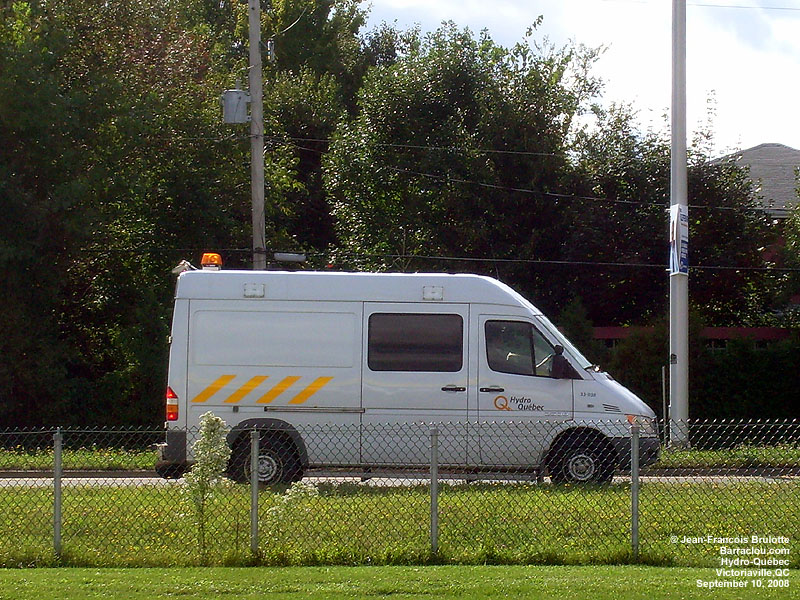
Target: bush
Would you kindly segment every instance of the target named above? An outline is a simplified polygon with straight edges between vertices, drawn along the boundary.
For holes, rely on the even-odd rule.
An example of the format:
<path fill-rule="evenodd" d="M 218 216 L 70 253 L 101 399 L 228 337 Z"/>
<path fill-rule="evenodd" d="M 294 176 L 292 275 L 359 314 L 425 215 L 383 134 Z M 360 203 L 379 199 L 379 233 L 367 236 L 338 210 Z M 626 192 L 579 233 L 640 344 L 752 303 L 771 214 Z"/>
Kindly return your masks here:
<path fill-rule="evenodd" d="M 797 391 L 800 387 L 800 336 L 761 347 L 752 340 L 731 340 L 724 350 L 713 351 L 706 347 L 697 326 L 690 331 L 689 397 L 689 418 L 697 419 L 795 419 L 800 412 Z M 668 365 L 669 335 L 667 326 L 662 324 L 648 330 L 640 330 L 620 342 L 612 352 L 606 368 L 615 378 L 638 395 L 661 417 L 662 410 L 661 367 Z"/>

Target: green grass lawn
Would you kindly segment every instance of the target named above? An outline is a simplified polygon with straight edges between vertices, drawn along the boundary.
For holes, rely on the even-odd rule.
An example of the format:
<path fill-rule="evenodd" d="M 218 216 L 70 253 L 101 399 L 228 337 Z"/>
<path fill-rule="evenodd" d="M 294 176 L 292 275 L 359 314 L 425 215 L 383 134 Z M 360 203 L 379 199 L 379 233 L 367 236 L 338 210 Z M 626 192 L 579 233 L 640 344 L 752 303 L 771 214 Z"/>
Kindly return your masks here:
<path fill-rule="evenodd" d="M 64 470 L 101 470 L 105 471 L 138 470 L 153 470 L 156 462 L 156 452 L 152 450 L 90 447 L 74 449 L 65 449 L 62 454 L 62 464 Z M 53 448 L 43 448 L 27 449 L 20 448 L 0 450 L 0 470 L 27 471 L 53 471 Z"/>
<path fill-rule="evenodd" d="M 258 556 L 250 555 L 249 487 L 234 484 L 218 493 L 207 507 L 206 545 L 200 546 L 195 508 L 179 485 L 93 487 L 82 485 L 63 489 L 63 553 L 60 563 L 52 554 L 52 491 L 47 488 L 0 487 L 0 566 L 87 566 L 110 567 L 294 565 L 535 564 L 616 564 L 633 562 L 630 547 L 630 487 L 623 483 L 593 488 L 524 484 L 484 484 L 442 485 L 439 501 L 439 556 L 431 557 L 429 541 L 430 506 L 427 485 L 380 487 L 354 484 L 321 484 L 314 495 L 288 499 L 281 489 L 261 490 L 259 512 L 260 544 Z M 687 544 L 672 542 L 673 536 L 777 535 L 790 537 L 790 566 L 800 567 L 800 481 L 778 482 L 646 483 L 640 493 L 641 562 L 654 565 L 719 566 L 719 547 L 712 544 Z"/>
<path fill-rule="evenodd" d="M 651 467 L 656 468 L 770 468 L 800 466 L 800 447 L 794 443 L 771 446 L 739 446 L 733 449 L 713 450 L 666 450 L 662 452 L 660 460 Z M 63 468 L 67 470 L 153 470 L 156 460 L 156 452 L 151 449 L 128 449 L 121 447 L 89 445 L 81 448 L 65 448 L 62 458 Z M 20 447 L 0 449 L 0 470 L 53 470 L 53 447 L 26 448 Z"/>
<path fill-rule="evenodd" d="M 290 599 L 396 598 L 459 599 L 514 598 L 539 599 L 590 598 L 594 600 L 707 599 L 723 600 L 797 597 L 800 576 L 796 570 L 783 580 L 790 588 L 769 588 L 768 580 L 763 580 L 761 588 L 729 589 L 705 589 L 698 587 L 697 582 L 721 579 L 710 569 L 646 567 L 642 566 L 424 566 L 420 567 L 313 567 L 267 568 L 115 569 L 34 569 L 0 571 L 0 600 L 40 600 L 44 598 L 58 598 L 62 600 L 150 600 L 154 598 L 180 597 L 189 600 L 215 599 L 229 597 L 239 600 L 271 598 Z"/>
<path fill-rule="evenodd" d="M 732 449 L 710 450 L 699 450 L 695 449 L 683 450 L 667 450 L 663 451 L 658 462 L 652 468 L 765 468 L 800 467 L 800 447 L 796 444 L 781 444 L 773 446 L 755 446 L 743 445 Z"/>

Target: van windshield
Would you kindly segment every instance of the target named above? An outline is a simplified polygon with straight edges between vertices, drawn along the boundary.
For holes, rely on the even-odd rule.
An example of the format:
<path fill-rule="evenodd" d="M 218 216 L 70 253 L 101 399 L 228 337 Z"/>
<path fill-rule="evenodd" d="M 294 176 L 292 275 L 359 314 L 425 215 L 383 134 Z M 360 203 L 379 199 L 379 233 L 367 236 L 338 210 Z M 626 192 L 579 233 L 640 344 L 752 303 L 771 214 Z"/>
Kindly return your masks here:
<path fill-rule="evenodd" d="M 543 314 L 536 317 L 548 334 L 564 347 L 566 352 L 576 360 L 582 369 L 586 369 L 594 365 L 593 363 L 584 357 L 580 352 L 548 319 Z"/>

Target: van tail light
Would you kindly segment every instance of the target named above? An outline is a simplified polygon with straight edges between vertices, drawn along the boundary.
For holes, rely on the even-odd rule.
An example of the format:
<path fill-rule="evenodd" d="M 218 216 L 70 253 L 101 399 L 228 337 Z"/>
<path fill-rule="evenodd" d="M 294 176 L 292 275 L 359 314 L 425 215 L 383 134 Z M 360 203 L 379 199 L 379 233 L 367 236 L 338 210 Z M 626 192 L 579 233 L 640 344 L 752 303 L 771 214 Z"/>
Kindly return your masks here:
<path fill-rule="evenodd" d="M 169 386 L 166 392 L 166 421 L 177 421 L 178 419 L 179 413 L 178 396 Z"/>

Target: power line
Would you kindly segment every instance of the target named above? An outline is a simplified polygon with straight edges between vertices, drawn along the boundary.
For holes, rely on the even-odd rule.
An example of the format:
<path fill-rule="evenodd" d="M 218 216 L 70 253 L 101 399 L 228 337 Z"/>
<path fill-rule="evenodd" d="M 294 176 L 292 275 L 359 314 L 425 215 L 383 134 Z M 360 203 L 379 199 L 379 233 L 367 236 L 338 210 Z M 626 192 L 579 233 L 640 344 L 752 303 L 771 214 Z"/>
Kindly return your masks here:
<path fill-rule="evenodd" d="M 308 142 L 329 144 L 336 141 L 332 138 L 310 138 L 290 136 L 267 136 L 264 138 L 277 142 L 291 142 L 296 148 L 315 153 L 324 154 L 324 150 L 302 146 L 296 142 Z M 518 150 L 508 150 L 477 148 L 470 148 L 469 151 L 481 154 L 492 154 L 526 156 L 555 157 L 564 157 L 565 153 L 542 152 Z M 441 151 L 453 151 L 464 152 L 464 148 L 453 146 L 419 145 L 409 144 L 386 143 L 375 142 L 374 146 L 407 149 Z M 742 150 L 715 159 L 709 160 L 708 165 L 726 165 L 731 164 L 739 168 L 750 165 L 741 161 Z M 787 162 L 771 160 L 763 160 L 758 164 L 767 164 L 774 166 L 800 167 L 800 162 Z"/>
<path fill-rule="evenodd" d="M 520 188 L 467 180 L 455 177 L 423 173 L 411 170 L 386 166 L 390 170 L 436 180 L 483 187 L 497 190 L 550 197 L 560 200 L 580 200 L 630 205 L 634 205 L 666 208 L 668 204 L 665 198 L 664 203 L 629 200 L 614 199 L 610 198 L 551 192 L 526 188 Z M 765 212 L 765 207 L 732 207 L 701 205 L 688 205 L 692 209 L 749 212 Z"/>
<path fill-rule="evenodd" d="M 605 197 L 592 196 L 552 192 L 494 184 L 463 179 L 447 175 L 439 175 L 427 173 L 397 167 L 385 166 L 390 170 L 419 177 L 460 184 L 477 186 L 501 191 L 521 193 L 566 200 L 579 200 L 641 206 L 658 206 L 662 203 L 631 200 L 616 199 Z M 768 208 L 759 206 L 747 207 L 733 207 L 702 205 L 688 205 L 692 209 L 743 212 L 765 212 Z M 273 137 L 269 139 L 277 141 L 291 140 L 294 147 L 298 149 L 323 154 L 322 150 L 302 146 L 296 143 L 300 141 L 323 142 L 329 142 L 333 140 L 322 138 L 301 138 L 293 137 L 287 138 Z M 393 145 L 400 147 L 422 149 L 439 149 L 444 147 L 423 146 Z M 668 206 L 668 201 L 665 197 L 663 204 L 664 209 Z M 500 153 L 510 153 L 513 151 L 496 151 Z M 480 152 L 493 152 L 488 150 L 481 150 Z"/>
<path fill-rule="evenodd" d="M 470 148 L 466 150 L 480 154 L 493 154 L 527 156 L 558 157 L 565 157 L 566 153 L 546 152 L 519 150 L 509 150 L 478 148 Z M 265 136 L 272 141 L 285 142 L 292 142 L 297 147 L 305 150 L 322 154 L 324 150 L 299 146 L 295 142 L 309 142 L 330 144 L 336 141 L 332 138 L 285 136 Z M 382 142 L 375 142 L 374 146 L 407 149 L 441 151 L 454 151 L 463 152 L 466 148 L 454 146 L 447 146 L 389 143 Z M 723 165 L 732 164 L 737 167 L 748 166 L 748 163 L 737 164 L 741 161 L 741 155 L 746 150 L 737 150 L 718 158 L 707 160 L 708 164 L 715 165 Z M 794 162 L 786 162 L 767 159 L 759 162 L 776 166 L 800 167 L 800 161 Z"/>
<path fill-rule="evenodd" d="M 706 8 L 735 9 L 760 10 L 773 11 L 784 11 L 795 12 L 800 11 L 800 7 L 776 6 L 744 5 L 721 4 L 694 2 L 687 2 L 687 6 Z M 629 4 L 654 5 L 654 3 L 646 0 L 602 0 L 605 2 L 614 3 Z"/>
<path fill-rule="evenodd" d="M 668 270 L 666 264 L 658 263 L 598 261 L 556 260 L 511 258 L 462 257 L 408 254 L 376 254 L 344 253 L 339 255 L 345 258 L 408 260 L 418 259 L 422 260 L 448 262 L 482 263 L 542 265 L 569 266 L 618 267 Z M 768 272 L 800 272 L 800 268 L 782 267 L 757 267 L 710 265 L 693 265 L 689 269 L 702 270 L 747 271 Z M 327 255 L 320 253 L 307 253 L 308 256 L 326 257 Z"/>
<path fill-rule="evenodd" d="M 412 170 L 393 167 L 385 167 L 392 171 L 413 175 L 425 178 L 455 183 L 477 186 L 504 191 L 537 195 L 559 199 L 572 199 L 594 201 L 601 201 L 624 204 L 655 206 L 659 206 L 659 203 L 650 203 L 641 201 L 623 200 L 550 192 L 525 188 L 520 188 L 467 180 L 447 175 L 439 175 L 417 172 Z"/>
<path fill-rule="evenodd" d="M 151 140 L 160 141 L 206 141 L 218 143 L 226 142 L 231 140 L 250 139 L 250 134 L 233 134 L 222 136 L 168 136 L 153 136 L 146 134 L 141 134 L 141 137 L 146 137 Z"/>
<path fill-rule="evenodd" d="M 773 11 L 793 11 L 795 12 L 800 11 L 800 7 L 772 6 L 748 5 L 713 4 L 705 3 L 695 3 L 689 2 L 686 6 L 691 6 L 709 8 L 740 9 L 751 9 Z"/>
<path fill-rule="evenodd" d="M 463 153 L 465 149 L 461 147 L 453 146 L 422 145 L 414 144 L 384 143 L 377 141 L 374 145 L 381 147 L 421 150 L 452 151 Z M 528 156 L 553 157 L 560 157 L 565 155 L 560 153 L 516 150 L 508 150 L 477 148 L 471 148 L 470 151 L 482 154 L 498 154 Z M 307 138 L 287 136 L 272 136 L 268 138 L 274 141 L 330 143 L 334 141 L 332 138 Z M 321 152 L 321 151 L 309 148 L 304 149 L 316 152 Z"/>
<path fill-rule="evenodd" d="M 327 260 L 331 258 L 352 260 L 365 259 L 418 260 L 437 262 L 543 265 L 548 266 L 575 266 L 637 268 L 668 270 L 666 263 L 610 261 L 563 260 L 481 257 L 388 253 L 374 253 L 334 252 L 305 252 L 306 256 Z M 133 248 L 86 248 L 81 251 L 85 253 L 108 254 L 183 254 L 199 254 L 210 251 L 226 254 L 252 254 L 252 249 L 235 247 L 229 248 L 175 248 L 145 246 Z M 800 268 L 767 266 L 761 267 L 698 264 L 690 266 L 690 270 L 763 272 L 788 273 L 800 273 Z M 268 257 L 279 251 L 275 250 L 264 251 Z"/>

